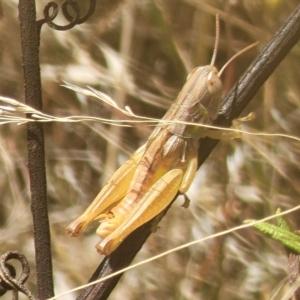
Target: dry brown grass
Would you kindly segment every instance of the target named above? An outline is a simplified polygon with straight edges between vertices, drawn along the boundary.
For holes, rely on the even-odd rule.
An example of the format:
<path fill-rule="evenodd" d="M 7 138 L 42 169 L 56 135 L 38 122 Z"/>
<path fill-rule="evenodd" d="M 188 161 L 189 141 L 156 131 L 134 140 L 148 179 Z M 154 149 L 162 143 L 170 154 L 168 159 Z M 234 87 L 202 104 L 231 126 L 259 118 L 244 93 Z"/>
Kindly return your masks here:
<path fill-rule="evenodd" d="M 235 1 L 149 0 L 145 1 L 115 1 L 115 7 L 106 6 L 104 12 L 99 8 L 88 22 L 66 32 L 56 32 L 46 26 L 42 29 L 40 57 L 43 89 L 44 112 L 57 116 L 86 115 L 116 118 L 120 117 L 108 107 L 97 101 L 75 93 L 60 86 L 64 80 L 82 87 L 88 85 L 106 93 L 121 105 L 128 104 L 137 114 L 160 118 L 180 89 L 189 70 L 195 66 L 209 64 L 215 37 L 214 29 L 215 9 L 222 11 L 221 42 L 217 63 L 219 68 L 238 50 L 258 40 L 262 48 L 296 6 L 298 1 Z M 281 138 L 257 137 L 244 135 L 243 139 L 221 142 L 200 170 L 188 195 L 191 200 L 190 209 L 180 208 L 182 200 L 178 199 L 161 223 L 159 231 L 152 235 L 136 258 L 139 261 L 181 244 L 240 224 L 247 218 L 257 219 L 273 214 L 278 206 L 285 210 L 299 204 L 299 155 L 299 142 Z M 127 155 L 143 143 L 151 131 L 150 127 L 118 128 L 94 122 L 90 123 L 48 123 L 44 125 L 46 143 L 47 173 L 55 284 L 56 294 L 86 282 L 102 258 L 93 249 L 99 239 L 94 232 L 95 226 L 77 239 L 67 238 L 64 228 L 84 210 L 100 189 L 104 178 L 111 174 Z M 251 228 L 179 251 L 151 263 L 127 272 L 109 299 L 268 299 L 273 289 L 286 275 L 287 260 L 283 247 L 261 236 Z M 1 167 L 0 178 L 0 253 L 16 249 L 25 254 L 34 270 L 34 260 L 26 147 L 26 131 L 24 125 L 1 125 L 0 160 Z M 297 135 L 300 121 L 298 70 L 300 49 L 297 45 L 264 86 L 243 114 L 253 111 L 258 116 L 253 122 L 243 125 L 244 129 L 271 133 L 278 132 Z M 3 14 L 0 20 L 0 94 L 23 101 L 24 97 L 20 45 L 16 2 L 6 0 L 3 4 Z M 233 62 L 223 76 L 225 94 L 253 59 L 256 51 L 250 51 Z M 300 229 L 298 212 L 287 217 L 293 228 Z M 28 288 L 35 290 L 35 276 L 33 271 Z M 40 16 L 45 1 L 39 1 L 38 11 Z M 73 295 L 62 299 L 75 299 Z"/>

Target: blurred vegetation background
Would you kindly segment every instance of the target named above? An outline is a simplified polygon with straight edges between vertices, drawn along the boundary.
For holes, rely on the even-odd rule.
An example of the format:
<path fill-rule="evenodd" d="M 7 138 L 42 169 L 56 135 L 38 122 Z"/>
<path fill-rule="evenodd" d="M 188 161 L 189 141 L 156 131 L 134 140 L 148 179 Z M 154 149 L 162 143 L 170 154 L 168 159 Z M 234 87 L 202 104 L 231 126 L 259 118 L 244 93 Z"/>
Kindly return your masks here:
<path fill-rule="evenodd" d="M 215 14 L 220 11 L 221 25 L 221 38 L 216 65 L 219 69 L 235 52 L 258 40 L 259 46 L 236 59 L 223 74 L 224 95 L 298 4 L 298 0 L 224 1 L 169 0 L 115 1 L 98 1 L 96 12 L 86 23 L 65 32 L 56 31 L 46 26 L 42 27 L 40 55 L 44 112 L 57 116 L 86 115 L 114 118 L 122 117 L 99 101 L 75 93 L 60 86 L 64 81 L 83 87 L 87 85 L 106 93 L 122 106 L 129 105 L 136 114 L 160 118 L 173 101 L 185 81 L 187 73 L 196 66 L 210 64 L 215 38 Z M 300 179 L 299 160 L 300 143 L 282 138 L 258 137 L 244 135 L 241 139 L 221 142 L 201 168 L 188 195 L 191 200 L 189 210 L 180 207 L 184 199 L 178 199 L 160 224 L 160 229 L 150 237 L 135 259 L 140 261 L 187 242 L 239 225 L 246 219 L 257 219 L 273 214 L 278 206 L 285 210 L 299 204 Z M 152 128 L 144 126 L 123 129 L 92 122 L 72 124 L 52 123 L 44 124 L 49 204 L 55 283 L 55 290 L 57 294 L 87 282 L 102 257 L 97 254 L 94 248 L 99 239 L 95 233 L 97 223 L 79 238 L 66 237 L 65 227 L 84 210 L 99 191 L 107 178 L 137 147 L 145 142 Z M 287 260 L 284 248 L 249 228 L 193 246 L 127 272 L 109 299 L 268 299 L 275 288 L 287 275 Z M 25 254 L 30 263 L 32 271 L 27 287 L 35 292 L 34 261 L 29 183 L 27 171 L 26 125 L 0 125 L 0 195 L 0 254 L 15 249 Z M 253 122 L 241 125 L 244 130 L 299 135 L 300 110 L 298 77 L 300 50 L 299 44 L 283 61 L 243 114 L 254 112 L 257 117 Z M 22 102 L 24 98 L 17 1 L 2 0 L 1 4 L 0 33 L 0 95 L 14 98 Z M 300 229 L 298 213 L 286 217 L 294 229 Z M 37 19 L 43 18 L 42 11 L 47 2 L 39 0 L 37 4 Z M 85 12 L 88 1 L 78 1 Z M 55 23 L 66 24 L 61 16 Z M 75 294 L 62 297 L 74 300 Z M 8 292 L 2 299 L 12 299 Z"/>

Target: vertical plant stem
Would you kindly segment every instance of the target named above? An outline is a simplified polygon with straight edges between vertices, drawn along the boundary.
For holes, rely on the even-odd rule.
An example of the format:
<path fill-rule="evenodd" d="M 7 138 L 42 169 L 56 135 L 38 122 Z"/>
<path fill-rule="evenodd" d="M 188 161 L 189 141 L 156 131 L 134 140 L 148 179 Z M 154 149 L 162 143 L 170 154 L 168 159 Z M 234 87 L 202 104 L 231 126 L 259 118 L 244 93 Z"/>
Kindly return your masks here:
<path fill-rule="evenodd" d="M 45 299 L 54 296 L 53 288 L 52 267 L 50 236 L 47 201 L 44 143 L 43 124 L 33 123 L 29 123 L 27 127 L 28 155 L 28 164 L 30 180 L 31 200 L 31 209 L 33 218 L 34 240 L 35 244 L 38 299 Z M 41 111 L 42 107 L 41 82 L 39 60 L 39 32 L 37 28 L 35 2 L 34 0 L 19 0 L 19 15 L 23 65 L 25 94 L 26 104 Z"/>

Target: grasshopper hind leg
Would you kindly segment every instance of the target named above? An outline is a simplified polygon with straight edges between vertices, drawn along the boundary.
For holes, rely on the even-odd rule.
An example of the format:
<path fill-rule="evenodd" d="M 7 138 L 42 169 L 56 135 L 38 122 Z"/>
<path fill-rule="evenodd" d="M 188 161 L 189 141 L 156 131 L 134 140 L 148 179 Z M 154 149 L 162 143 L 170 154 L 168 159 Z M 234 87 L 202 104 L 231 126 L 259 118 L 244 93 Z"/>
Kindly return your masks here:
<path fill-rule="evenodd" d="M 155 183 L 137 204 L 132 211 L 120 225 L 104 239 L 96 245 L 97 251 L 101 254 L 108 255 L 116 249 L 129 234 L 139 227 L 152 219 L 167 207 L 173 199 L 177 193 L 181 184 L 183 173 L 182 169 L 173 169 L 165 174 L 164 176 Z M 99 229 L 99 233 L 106 228 L 103 223 Z M 107 225 L 111 227 L 111 224 Z"/>
<path fill-rule="evenodd" d="M 102 219 L 108 219 L 112 217 L 109 214 L 111 208 L 115 206 L 122 200 L 126 193 L 128 188 L 128 185 L 131 181 L 138 164 L 141 158 L 144 153 L 146 147 L 146 143 L 138 149 L 114 174 L 108 181 L 90 205 L 81 216 L 80 216 L 71 223 L 70 223 L 66 229 L 68 236 L 75 237 L 81 234 L 90 224 L 96 220 Z"/>

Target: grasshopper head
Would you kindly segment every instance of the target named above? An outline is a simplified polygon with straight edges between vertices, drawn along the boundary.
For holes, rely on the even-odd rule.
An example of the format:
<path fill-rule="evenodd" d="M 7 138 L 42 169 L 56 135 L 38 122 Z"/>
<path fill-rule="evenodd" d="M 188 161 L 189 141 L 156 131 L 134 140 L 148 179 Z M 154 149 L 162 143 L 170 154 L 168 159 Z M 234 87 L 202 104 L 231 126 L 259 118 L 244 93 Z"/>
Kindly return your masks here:
<path fill-rule="evenodd" d="M 222 87 L 222 83 L 219 77 L 217 69 L 213 65 L 208 65 L 203 67 L 198 67 L 192 70 L 187 77 L 187 81 L 185 85 L 182 90 L 185 93 L 191 94 L 194 100 L 205 108 L 211 121 L 212 120 L 216 119 L 219 109 L 221 101 Z"/>

